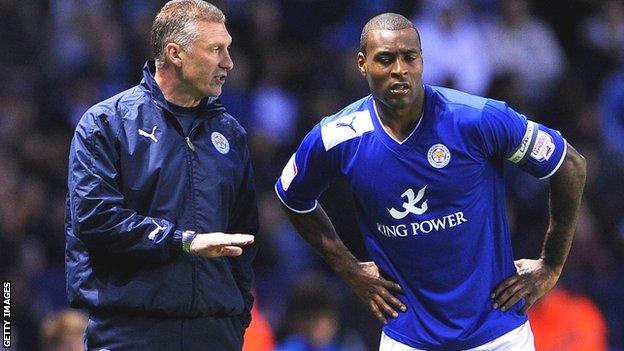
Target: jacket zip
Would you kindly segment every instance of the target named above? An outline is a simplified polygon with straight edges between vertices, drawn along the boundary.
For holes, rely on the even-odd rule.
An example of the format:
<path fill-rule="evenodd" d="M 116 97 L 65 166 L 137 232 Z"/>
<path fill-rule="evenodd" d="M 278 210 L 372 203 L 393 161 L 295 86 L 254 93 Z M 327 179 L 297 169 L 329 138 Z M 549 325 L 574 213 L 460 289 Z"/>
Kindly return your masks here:
<path fill-rule="evenodd" d="M 188 134 L 185 138 L 186 143 L 188 147 L 187 155 L 189 176 L 190 188 L 191 202 L 192 206 L 193 230 L 199 230 L 196 215 L 195 191 L 195 187 L 193 175 L 194 174 L 193 161 L 193 154 L 195 153 L 196 149 L 191 140 L 191 137 L 197 128 L 197 127 L 202 121 L 197 119 L 193 124 Z M 192 274 L 191 301 L 189 311 L 192 314 L 195 308 L 197 277 L 197 259 L 191 256 Z"/>
<path fill-rule="evenodd" d="M 185 141 L 188 148 L 186 152 L 186 156 L 188 169 L 190 199 L 193 223 L 193 230 L 199 230 L 198 224 L 196 216 L 195 189 L 193 174 L 194 174 L 193 165 L 193 155 L 196 151 L 196 147 L 192 142 L 191 137 L 194 133 L 199 125 L 205 121 L 199 116 L 193 124 L 189 133 L 185 136 L 182 127 L 175 116 L 171 116 L 177 125 Z M 197 278 L 197 259 L 191 256 L 192 274 L 191 299 L 189 307 L 189 313 L 192 313 L 195 307 Z M 170 112 L 165 112 L 166 114 Z"/>
<path fill-rule="evenodd" d="M 186 142 L 190 150 L 194 152 L 196 150 L 195 147 L 191 141 L 189 136 L 186 137 Z"/>
<path fill-rule="evenodd" d="M 195 206 L 195 197 L 194 190 L 195 188 L 193 176 L 193 154 L 195 153 L 196 149 L 190 138 L 199 123 L 194 123 L 191 128 L 188 134 L 184 136 L 184 131 L 181 125 L 175 116 L 170 115 L 171 120 L 176 124 L 176 128 L 184 139 L 188 148 L 186 148 L 185 154 L 187 163 L 190 201 L 192 217 L 192 230 L 198 230 Z M 189 306 L 189 313 L 192 313 L 194 308 L 196 296 L 196 276 L 197 274 L 196 259 L 191 255 L 191 279 L 192 283 L 191 290 L 191 300 Z M 170 112 L 164 109 L 162 110 L 166 117 Z"/>

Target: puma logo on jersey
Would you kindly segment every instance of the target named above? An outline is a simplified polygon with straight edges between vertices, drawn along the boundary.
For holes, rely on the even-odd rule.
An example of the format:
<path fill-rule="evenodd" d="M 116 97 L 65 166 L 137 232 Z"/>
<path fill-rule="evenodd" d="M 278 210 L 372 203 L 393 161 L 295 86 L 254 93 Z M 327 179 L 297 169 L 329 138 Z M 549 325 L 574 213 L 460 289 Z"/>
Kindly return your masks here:
<path fill-rule="evenodd" d="M 420 206 L 416 206 L 424 197 L 427 186 L 426 184 L 423 188 L 421 188 L 415 196 L 414 192 L 410 187 L 400 196 L 406 198 L 406 202 L 402 204 L 404 211 L 400 211 L 393 208 L 389 208 L 388 210 L 392 217 L 396 219 L 402 219 L 406 217 L 410 213 L 418 215 L 425 213 L 428 208 L 427 201 L 426 199 Z"/>
<path fill-rule="evenodd" d="M 357 115 L 354 115 L 350 123 L 348 123 L 340 122 L 336 123 L 336 127 L 346 127 L 350 128 L 353 132 L 357 134 L 357 132 L 353 125 L 353 123 L 357 117 Z"/>
<path fill-rule="evenodd" d="M 148 238 L 153 241 L 158 233 L 161 231 L 164 231 L 166 228 L 166 226 L 162 226 L 157 223 L 156 221 L 152 220 L 152 223 L 157 227 L 149 233 Z"/>
<path fill-rule="evenodd" d="M 323 142 L 326 151 L 346 141 L 354 139 L 373 131 L 374 129 L 370 113 L 367 109 L 362 111 L 357 111 L 346 115 L 331 119 L 324 119 L 321 123 L 321 135 Z"/>
<path fill-rule="evenodd" d="M 158 141 L 158 140 L 155 136 L 155 132 L 157 128 L 157 126 L 154 126 L 151 132 L 152 133 L 149 133 L 141 129 L 138 130 L 139 135 L 152 139 L 156 144 Z"/>

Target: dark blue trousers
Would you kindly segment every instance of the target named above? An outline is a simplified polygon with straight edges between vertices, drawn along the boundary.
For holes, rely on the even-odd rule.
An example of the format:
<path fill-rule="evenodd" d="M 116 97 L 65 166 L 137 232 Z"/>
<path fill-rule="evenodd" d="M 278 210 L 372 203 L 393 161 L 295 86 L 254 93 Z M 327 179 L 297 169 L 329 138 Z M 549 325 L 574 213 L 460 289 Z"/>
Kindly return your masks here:
<path fill-rule="evenodd" d="M 85 335 L 85 342 L 87 351 L 140 351 L 151 350 L 184 351 L 240 351 L 242 347 L 244 328 L 242 319 L 237 317 L 219 318 L 208 317 L 191 319 L 178 319 L 142 316 L 123 314 L 93 314 L 89 315 L 89 320 Z"/>

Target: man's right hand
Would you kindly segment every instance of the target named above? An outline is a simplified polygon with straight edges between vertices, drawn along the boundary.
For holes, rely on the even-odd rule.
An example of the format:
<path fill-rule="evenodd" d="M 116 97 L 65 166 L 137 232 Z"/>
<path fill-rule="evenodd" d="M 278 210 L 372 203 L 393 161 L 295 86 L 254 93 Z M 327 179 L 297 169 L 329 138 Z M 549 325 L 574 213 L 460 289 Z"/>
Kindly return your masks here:
<path fill-rule="evenodd" d="M 299 233 L 323 258 L 334 271 L 338 273 L 371 310 L 378 319 L 385 324 L 387 320 L 386 316 L 398 317 L 397 309 L 403 312 L 407 309 L 405 305 L 393 295 L 390 291 L 402 293 L 401 287 L 395 282 L 384 279 L 380 274 L 379 270 L 374 262 L 359 262 L 339 238 L 329 218 L 319 203 L 313 211 L 305 213 L 298 213 L 291 211 L 287 206 L 282 206 L 289 219 Z"/>
<path fill-rule="evenodd" d="M 360 262 L 357 268 L 346 275 L 345 279 L 358 296 L 358 297 L 364 301 L 373 313 L 382 323 L 386 324 L 387 320 L 386 315 L 395 318 L 399 316 L 397 311 L 406 312 L 406 306 L 389 291 L 402 292 L 401 287 L 395 282 L 382 278 L 378 268 L 374 262 Z"/>
<path fill-rule="evenodd" d="M 255 236 L 247 234 L 229 234 L 218 232 L 197 234 L 191 243 L 189 250 L 191 254 L 197 255 L 208 258 L 212 258 L 224 256 L 237 256 L 241 255 L 243 251 L 242 246 L 252 244 Z"/>

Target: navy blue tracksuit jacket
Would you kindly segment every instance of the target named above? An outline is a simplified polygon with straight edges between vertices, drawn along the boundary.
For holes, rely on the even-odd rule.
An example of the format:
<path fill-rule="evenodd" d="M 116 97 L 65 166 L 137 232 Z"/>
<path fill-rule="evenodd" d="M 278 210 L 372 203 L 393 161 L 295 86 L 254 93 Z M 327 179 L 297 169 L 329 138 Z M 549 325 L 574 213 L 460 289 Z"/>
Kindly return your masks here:
<path fill-rule="evenodd" d="M 167 108 L 167 104 L 153 77 L 153 62 L 148 62 L 144 69 L 144 78 L 139 85 L 97 104 L 87 111 L 78 124 L 72 141 L 69 160 L 68 193 L 66 205 L 66 271 L 68 296 L 71 306 L 88 309 L 92 314 L 120 313 L 129 315 L 185 319 L 209 317 L 231 317 L 239 322 L 241 336 L 250 320 L 252 268 L 251 263 L 256 251 L 256 246 L 245 247 L 242 256 L 207 259 L 190 255 L 182 251 L 181 231 L 257 233 L 257 212 L 253 176 L 245 131 L 215 98 L 202 99 L 200 115 L 187 135 Z"/>

